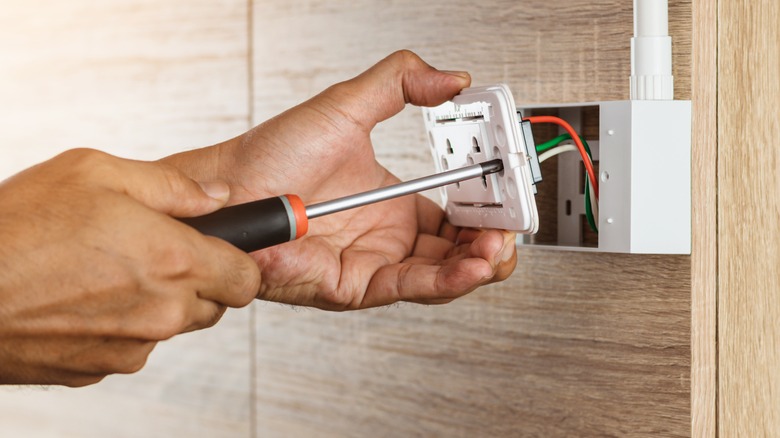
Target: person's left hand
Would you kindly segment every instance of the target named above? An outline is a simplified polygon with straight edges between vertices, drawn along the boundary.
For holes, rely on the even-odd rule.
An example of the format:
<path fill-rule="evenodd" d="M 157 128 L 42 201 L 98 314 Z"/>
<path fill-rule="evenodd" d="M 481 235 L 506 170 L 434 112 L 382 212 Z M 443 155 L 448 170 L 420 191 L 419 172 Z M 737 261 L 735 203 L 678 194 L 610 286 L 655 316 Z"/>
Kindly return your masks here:
<path fill-rule="evenodd" d="M 406 301 L 433 304 L 446 303 L 487 283 L 508 278 L 516 264 L 515 235 L 506 231 L 459 229 L 446 222 L 443 211 L 433 202 L 417 194 L 311 220 L 308 234 L 301 239 L 253 253 L 261 270 L 262 282 L 257 298 L 333 310 L 359 309 Z M 433 107 L 451 98 L 470 83 L 469 74 L 439 72 L 410 52 L 400 50 L 354 79 L 332 86 L 314 98 L 262 124 L 241 136 L 216 146 L 176 155 L 165 159 L 198 180 L 224 180 L 231 185 L 231 205 L 287 193 L 298 194 L 307 205 L 395 183 L 397 179 L 375 160 L 370 134 L 375 125 L 401 111 L 407 103 Z"/>

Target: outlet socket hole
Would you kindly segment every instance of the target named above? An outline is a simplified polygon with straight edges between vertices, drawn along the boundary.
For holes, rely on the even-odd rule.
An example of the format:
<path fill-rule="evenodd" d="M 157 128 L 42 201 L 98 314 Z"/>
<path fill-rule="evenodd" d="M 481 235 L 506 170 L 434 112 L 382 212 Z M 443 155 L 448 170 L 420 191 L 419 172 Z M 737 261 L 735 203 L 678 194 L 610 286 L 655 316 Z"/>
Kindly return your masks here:
<path fill-rule="evenodd" d="M 450 139 L 447 139 L 446 141 L 447 153 L 450 154 L 454 154 L 454 149 L 453 151 L 452 145 Z"/>
<path fill-rule="evenodd" d="M 480 153 L 481 151 L 481 149 L 479 145 L 479 142 L 476 137 L 472 137 L 472 141 L 473 151 L 475 153 Z"/>
<path fill-rule="evenodd" d="M 495 159 L 503 159 L 501 155 L 501 153 L 498 147 L 494 147 L 492 153 L 493 151 L 493 156 L 490 158 Z M 503 167 L 500 172 L 498 172 L 499 177 L 504 177 L 504 169 Z"/>
<path fill-rule="evenodd" d="M 487 190 L 487 176 L 483 175 L 482 178 L 482 184 L 484 189 Z"/>

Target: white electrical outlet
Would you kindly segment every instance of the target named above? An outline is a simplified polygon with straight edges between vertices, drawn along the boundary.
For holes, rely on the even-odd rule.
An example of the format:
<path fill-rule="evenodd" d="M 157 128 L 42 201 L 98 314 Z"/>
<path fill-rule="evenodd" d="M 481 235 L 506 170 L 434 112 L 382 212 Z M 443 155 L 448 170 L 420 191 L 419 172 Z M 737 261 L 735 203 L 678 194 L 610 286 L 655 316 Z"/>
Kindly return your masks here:
<path fill-rule="evenodd" d="M 509 89 L 504 85 L 489 86 L 465 89 L 451 101 L 434 108 L 424 108 L 423 112 L 430 145 L 437 171 L 445 171 L 500 158 L 505 166 L 501 172 L 443 187 L 441 191 L 449 221 L 456 226 L 505 229 L 527 234 L 536 233 L 539 223 L 533 185 L 540 177 L 534 178 L 534 170 L 538 170 L 535 147 L 530 136 L 530 129 L 525 136 L 518 120 L 516 105 Z"/>

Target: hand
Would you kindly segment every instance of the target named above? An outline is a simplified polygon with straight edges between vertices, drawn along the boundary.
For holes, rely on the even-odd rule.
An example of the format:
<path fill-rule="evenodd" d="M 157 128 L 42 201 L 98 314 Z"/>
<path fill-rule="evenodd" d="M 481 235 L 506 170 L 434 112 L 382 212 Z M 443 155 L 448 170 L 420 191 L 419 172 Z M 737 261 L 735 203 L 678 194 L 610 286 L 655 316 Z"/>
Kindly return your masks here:
<path fill-rule="evenodd" d="M 124 160 L 91 150 L 73 150 L 21 173 L 0 185 L 0 366 L 0 383 L 84 385 L 94 383 L 111 373 L 131 373 L 140 369 L 157 341 L 216 324 L 227 306 L 240 307 L 252 301 L 259 287 L 259 272 L 253 260 L 227 243 L 200 234 L 169 216 L 185 217 L 205 214 L 224 206 L 230 191 L 225 183 L 197 184 L 169 165 Z"/>
<path fill-rule="evenodd" d="M 516 263 L 514 233 L 457 229 L 446 222 L 441 208 L 422 196 L 409 196 L 309 221 L 309 234 L 299 240 L 253 253 L 264 277 L 258 298 L 335 310 L 356 309 L 389 304 L 400 300 L 424 303 L 446 303 L 486 283 L 508 278 Z M 369 133 L 375 125 L 401 111 L 407 103 L 426 106 L 437 105 L 451 98 L 470 83 L 469 74 L 440 72 L 429 66 L 411 52 L 401 51 L 390 56 L 356 78 L 333 86 L 314 98 L 260 125 L 248 133 L 217 146 L 170 157 L 166 160 L 196 178 L 221 179 L 231 184 L 232 204 L 288 193 L 299 194 L 306 205 L 394 183 L 399 181 L 375 160 Z"/>

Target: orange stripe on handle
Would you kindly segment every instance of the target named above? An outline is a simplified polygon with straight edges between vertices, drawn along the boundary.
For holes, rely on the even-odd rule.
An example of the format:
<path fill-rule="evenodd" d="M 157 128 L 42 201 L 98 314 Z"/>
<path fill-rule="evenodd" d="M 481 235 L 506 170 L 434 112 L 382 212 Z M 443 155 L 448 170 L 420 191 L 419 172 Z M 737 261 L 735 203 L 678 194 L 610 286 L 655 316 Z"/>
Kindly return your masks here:
<path fill-rule="evenodd" d="M 297 195 L 291 194 L 286 194 L 285 196 L 293 209 L 296 225 L 296 233 L 295 240 L 305 235 L 308 230 L 308 219 L 305 206 L 301 199 Z"/>

